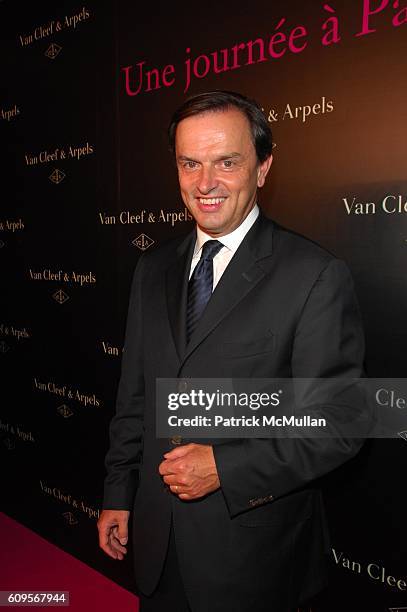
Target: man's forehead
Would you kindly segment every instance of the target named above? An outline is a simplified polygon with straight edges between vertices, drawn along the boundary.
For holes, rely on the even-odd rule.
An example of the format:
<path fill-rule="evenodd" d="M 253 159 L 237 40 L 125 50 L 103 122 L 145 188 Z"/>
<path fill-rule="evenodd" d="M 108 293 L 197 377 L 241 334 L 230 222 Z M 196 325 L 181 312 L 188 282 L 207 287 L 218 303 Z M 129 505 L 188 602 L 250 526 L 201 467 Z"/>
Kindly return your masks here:
<path fill-rule="evenodd" d="M 233 106 L 225 110 L 206 111 L 183 119 L 178 125 L 175 137 L 176 146 L 178 149 L 180 145 L 213 146 L 229 141 L 241 142 L 249 140 L 252 141 L 250 126 L 249 122 L 245 115 L 238 109 Z"/>

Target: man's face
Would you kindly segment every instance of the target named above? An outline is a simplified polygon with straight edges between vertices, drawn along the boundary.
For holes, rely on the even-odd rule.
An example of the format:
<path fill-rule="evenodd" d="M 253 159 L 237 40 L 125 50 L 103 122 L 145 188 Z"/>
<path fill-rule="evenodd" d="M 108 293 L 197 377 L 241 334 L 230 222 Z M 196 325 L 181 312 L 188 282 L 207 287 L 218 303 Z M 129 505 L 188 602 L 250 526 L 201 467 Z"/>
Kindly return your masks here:
<path fill-rule="evenodd" d="M 175 148 L 181 194 L 185 204 L 201 229 L 212 237 L 220 237 L 231 232 L 240 225 L 255 204 L 257 188 L 262 186 L 272 161 L 272 156 L 261 164 L 258 162 L 254 145 L 252 141 L 249 122 L 243 113 L 233 108 L 225 111 L 208 112 L 184 119 L 179 124 L 176 131 Z"/>

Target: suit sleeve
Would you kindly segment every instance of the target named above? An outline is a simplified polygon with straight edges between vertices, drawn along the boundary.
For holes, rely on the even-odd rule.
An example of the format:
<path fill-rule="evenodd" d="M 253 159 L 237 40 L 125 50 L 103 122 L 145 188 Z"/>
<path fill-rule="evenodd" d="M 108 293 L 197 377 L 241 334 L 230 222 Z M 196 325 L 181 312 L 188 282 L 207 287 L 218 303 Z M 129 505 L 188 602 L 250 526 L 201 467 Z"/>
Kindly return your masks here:
<path fill-rule="evenodd" d="M 116 410 L 109 427 L 110 446 L 105 459 L 105 465 L 107 472 L 104 485 L 103 509 L 112 509 L 131 510 L 138 483 L 138 475 L 142 453 L 144 402 L 144 380 L 142 358 L 143 327 L 141 299 L 143 258 L 140 257 L 134 273 L 130 296 L 120 378 L 117 395 Z"/>
<path fill-rule="evenodd" d="M 357 453 L 362 443 L 358 438 L 349 438 L 340 435 L 330 438 L 240 439 L 213 447 L 217 467 L 222 490 L 230 513 L 232 517 L 255 506 L 287 494 L 306 485 L 313 480 L 334 469 Z M 291 367 L 293 378 L 326 378 L 331 377 L 358 378 L 363 376 L 364 336 L 352 279 L 347 267 L 342 261 L 333 258 L 323 269 L 309 291 L 297 324 L 292 350 Z M 343 417 L 341 406 L 325 408 L 330 419 Z M 356 413 L 361 408 L 355 404 L 354 409 Z"/>

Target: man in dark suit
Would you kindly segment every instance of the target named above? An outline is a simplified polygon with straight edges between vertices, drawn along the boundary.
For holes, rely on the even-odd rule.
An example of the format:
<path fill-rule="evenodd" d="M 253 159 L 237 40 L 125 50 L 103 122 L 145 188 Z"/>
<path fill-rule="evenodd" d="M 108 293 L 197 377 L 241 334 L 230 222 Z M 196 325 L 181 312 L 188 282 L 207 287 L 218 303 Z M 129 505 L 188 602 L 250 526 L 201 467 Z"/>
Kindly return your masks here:
<path fill-rule="evenodd" d="M 190 378 L 356 378 L 362 375 L 364 340 L 352 280 L 345 264 L 312 242 L 278 226 L 262 214 L 257 205 L 257 189 L 263 186 L 272 161 L 271 129 L 257 104 L 233 92 L 215 92 L 192 97 L 174 114 L 169 133 L 176 160 L 182 199 L 196 221 L 196 229 L 183 239 L 176 239 L 142 256 L 134 272 L 116 412 L 111 424 L 103 509 L 98 525 L 101 548 L 112 557 L 121 560 L 125 556 L 130 512 L 132 519 L 136 580 L 140 594 L 142 611 L 153 610 L 205 612 L 286 612 L 323 587 L 328 540 L 321 497 L 314 480 L 357 454 L 361 441 L 344 437 L 303 439 L 226 439 L 190 441 L 176 436 L 170 439 L 156 438 L 155 399 L 157 378 L 179 378 L 179 391 L 187 390 Z M 340 405 L 325 407 L 330 414 L 341 413 Z"/>

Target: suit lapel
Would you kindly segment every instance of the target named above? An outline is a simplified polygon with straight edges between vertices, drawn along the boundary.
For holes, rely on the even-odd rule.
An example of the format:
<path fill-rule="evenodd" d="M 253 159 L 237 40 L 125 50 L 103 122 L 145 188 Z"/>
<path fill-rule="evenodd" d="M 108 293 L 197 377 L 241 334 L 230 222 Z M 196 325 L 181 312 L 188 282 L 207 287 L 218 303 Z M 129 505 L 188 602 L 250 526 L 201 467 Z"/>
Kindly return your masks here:
<path fill-rule="evenodd" d="M 196 238 L 196 232 L 194 229 L 176 249 L 175 258 L 167 270 L 166 277 L 166 290 L 168 314 L 173 336 L 178 355 L 181 361 L 184 357 L 186 344 L 186 319 L 187 291 L 189 274 Z"/>
<path fill-rule="evenodd" d="M 205 338 L 249 292 L 263 279 L 271 264 L 273 228 L 273 223 L 260 214 L 258 218 L 249 231 L 230 262 L 220 280 L 185 350 L 183 361 L 185 361 L 192 352 Z M 187 283 L 184 288 L 183 300 L 184 314 L 186 313 L 186 299 Z M 185 335 L 185 317 L 182 321 Z"/>

